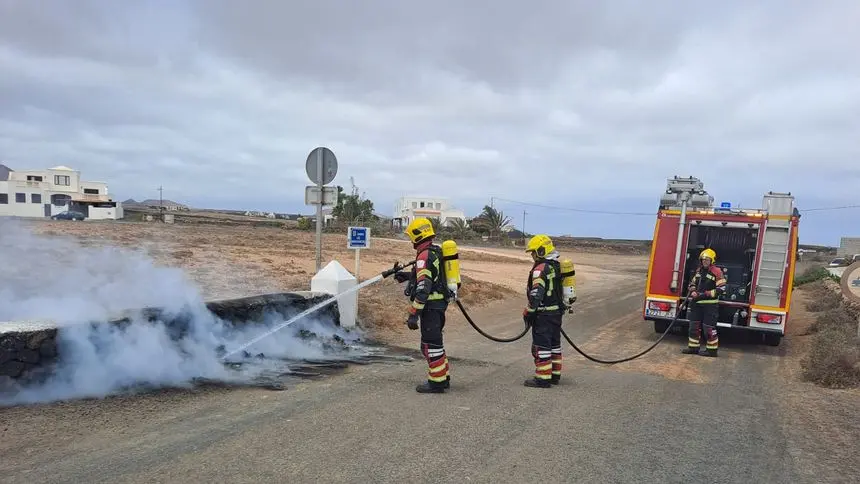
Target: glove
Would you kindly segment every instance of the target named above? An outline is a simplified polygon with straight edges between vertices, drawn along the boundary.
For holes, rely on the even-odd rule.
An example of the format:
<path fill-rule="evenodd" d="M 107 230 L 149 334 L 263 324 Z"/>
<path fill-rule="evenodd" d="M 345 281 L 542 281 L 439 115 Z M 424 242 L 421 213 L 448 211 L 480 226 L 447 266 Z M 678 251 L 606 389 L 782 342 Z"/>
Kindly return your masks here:
<path fill-rule="evenodd" d="M 535 314 L 528 311 L 528 307 L 523 310 L 523 320 L 526 326 L 527 327 L 531 326 L 534 320 L 535 316 Z"/>
<path fill-rule="evenodd" d="M 419 317 L 417 312 L 410 312 L 406 322 L 407 325 L 410 330 L 417 330 L 419 327 Z"/>
<path fill-rule="evenodd" d="M 398 283 L 402 283 L 408 281 L 410 277 L 409 273 L 405 271 L 399 271 L 394 274 L 394 278 Z"/>

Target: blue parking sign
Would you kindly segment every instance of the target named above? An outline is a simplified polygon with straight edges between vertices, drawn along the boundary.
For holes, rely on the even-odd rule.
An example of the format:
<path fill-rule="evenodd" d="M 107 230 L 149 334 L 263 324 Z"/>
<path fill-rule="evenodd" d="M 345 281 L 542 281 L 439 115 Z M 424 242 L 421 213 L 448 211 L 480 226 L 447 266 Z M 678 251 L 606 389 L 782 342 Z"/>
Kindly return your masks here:
<path fill-rule="evenodd" d="M 348 227 L 348 248 L 353 249 L 364 249 L 369 248 L 370 231 L 368 227 Z"/>

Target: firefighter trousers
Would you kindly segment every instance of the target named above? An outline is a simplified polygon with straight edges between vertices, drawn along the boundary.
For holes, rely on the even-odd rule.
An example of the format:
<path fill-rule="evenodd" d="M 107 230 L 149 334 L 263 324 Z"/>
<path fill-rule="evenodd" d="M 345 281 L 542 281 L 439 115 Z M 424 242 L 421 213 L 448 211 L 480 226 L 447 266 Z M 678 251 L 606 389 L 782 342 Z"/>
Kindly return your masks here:
<path fill-rule="evenodd" d="M 714 303 L 707 303 L 697 302 L 690 308 L 690 315 L 688 319 L 690 320 L 688 336 L 688 347 L 693 348 L 699 348 L 703 330 L 705 334 L 707 350 L 717 351 L 719 344 L 716 326 L 719 310 L 718 304 Z"/>
<path fill-rule="evenodd" d="M 539 380 L 556 380 L 561 376 L 562 362 L 561 334 L 562 314 L 549 314 L 537 313 L 532 326 L 532 354 L 535 364 L 535 378 Z"/>
<path fill-rule="evenodd" d="M 443 342 L 442 331 L 444 327 L 446 317 L 444 309 L 426 308 L 420 312 L 421 346 L 421 350 L 428 364 L 428 382 L 432 385 L 444 385 L 448 378 L 449 374 L 449 365 Z"/>

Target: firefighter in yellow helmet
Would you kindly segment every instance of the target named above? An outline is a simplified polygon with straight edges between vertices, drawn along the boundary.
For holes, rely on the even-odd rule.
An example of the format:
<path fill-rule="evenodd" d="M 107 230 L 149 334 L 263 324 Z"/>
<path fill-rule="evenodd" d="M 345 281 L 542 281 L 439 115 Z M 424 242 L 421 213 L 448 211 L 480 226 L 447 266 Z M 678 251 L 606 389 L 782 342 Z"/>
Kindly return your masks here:
<path fill-rule="evenodd" d="M 411 300 L 406 324 L 412 330 L 421 329 L 421 350 L 428 364 L 428 374 L 427 381 L 417 386 L 415 390 L 421 393 L 441 393 L 450 387 L 449 365 L 443 342 L 442 332 L 444 327 L 449 294 L 443 266 L 441 247 L 433 243 L 435 233 L 429 218 L 417 217 L 404 229 L 417 252 L 415 263 L 410 272 L 400 271 L 393 276 L 400 283 L 408 281 L 405 293 Z"/>
<path fill-rule="evenodd" d="M 714 250 L 706 248 L 699 255 L 700 264 L 690 281 L 687 295 L 690 301 L 689 318 L 688 346 L 681 351 L 685 354 L 700 354 L 704 356 L 718 357 L 718 335 L 716 327 L 718 315 L 718 298 L 725 292 L 726 280 L 721 269 L 714 264 L 716 260 L 716 254 Z M 700 342 L 703 330 L 706 338 L 706 346 L 704 351 L 700 351 Z"/>
<path fill-rule="evenodd" d="M 561 329 L 564 306 L 562 295 L 561 270 L 559 256 L 550 237 L 543 234 L 533 236 L 528 242 L 525 251 L 531 254 L 534 264 L 529 275 L 527 285 L 528 303 L 523 312 L 523 319 L 532 329 L 532 354 L 535 364 L 535 375 L 524 382 L 527 387 L 547 388 L 560 382 L 562 354 L 561 347 Z"/>

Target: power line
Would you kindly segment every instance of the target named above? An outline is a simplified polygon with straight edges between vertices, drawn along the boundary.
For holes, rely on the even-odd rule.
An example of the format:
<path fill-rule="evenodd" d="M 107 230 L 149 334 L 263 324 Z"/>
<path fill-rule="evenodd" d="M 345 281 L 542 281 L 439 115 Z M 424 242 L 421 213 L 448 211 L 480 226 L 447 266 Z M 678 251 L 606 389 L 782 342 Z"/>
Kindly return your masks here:
<path fill-rule="evenodd" d="M 822 211 L 827 211 L 847 209 L 851 209 L 860 208 L 860 205 L 843 205 L 845 206 L 823 207 L 814 208 L 806 209 L 798 209 L 799 212 Z"/>
<path fill-rule="evenodd" d="M 561 207 L 514 200 L 497 197 L 492 197 L 492 200 L 504 201 L 517 204 L 542 208 L 568 211 L 586 213 L 620 215 L 643 216 L 649 216 L 651 217 L 656 216 L 656 212 L 621 212 L 597 210 L 583 209 L 568 207 Z"/>
<path fill-rule="evenodd" d="M 656 216 L 656 212 L 634 212 L 612 211 L 596 210 L 567 207 L 563 207 L 515 200 L 498 197 L 492 197 L 491 200 L 498 201 L 504 201 L 516 204 L 536 207 L 548 209 L 585 213 L 633 216 L 647 216 L 651 217 Z M 799 212 L 829 211 L 860 208 L 860 203 L 853 205 L 849 205 L 825 207 L 818 207 L 806 209 L 798 209 Z"/>

